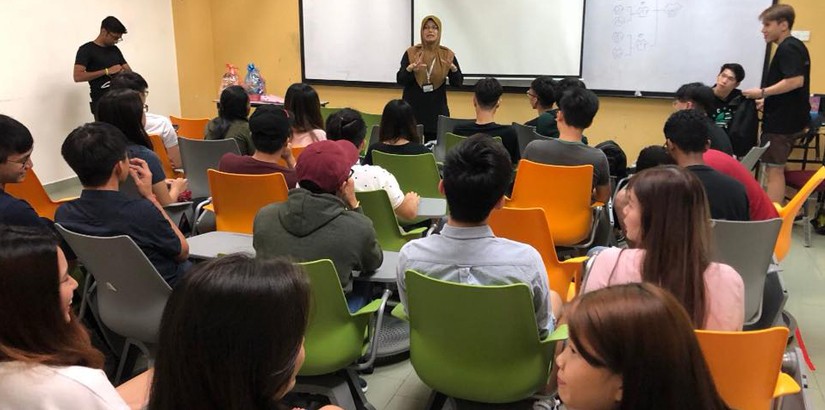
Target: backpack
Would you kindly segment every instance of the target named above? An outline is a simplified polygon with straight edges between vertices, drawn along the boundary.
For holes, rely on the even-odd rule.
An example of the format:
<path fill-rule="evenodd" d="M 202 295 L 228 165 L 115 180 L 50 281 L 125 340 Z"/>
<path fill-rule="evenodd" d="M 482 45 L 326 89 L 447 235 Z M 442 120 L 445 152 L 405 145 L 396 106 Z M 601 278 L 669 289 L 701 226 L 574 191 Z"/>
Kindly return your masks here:
<path fill-rule="evenodd" d="M 627 158 L 625 153 L 621 147 L 613 140 L 609 140 L 600 143 L 595 146 L 595 148 L 602 150 L 608 161 L 610 175 L 618 181 L 628 176 L 627 169 Z"/>

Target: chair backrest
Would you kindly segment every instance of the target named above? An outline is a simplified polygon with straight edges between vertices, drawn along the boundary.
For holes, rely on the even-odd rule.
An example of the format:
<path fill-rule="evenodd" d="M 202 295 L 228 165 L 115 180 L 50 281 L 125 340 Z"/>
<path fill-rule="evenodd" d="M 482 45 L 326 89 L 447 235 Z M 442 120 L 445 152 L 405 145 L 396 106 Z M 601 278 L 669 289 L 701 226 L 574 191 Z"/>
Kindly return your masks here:
<path fill-rule="evenodd" d="M 748 171 L 752 171 L 756 166 L 762 155 L 766 152 L 770 145 L 770 142 L 768 142 L 763 146 L 756 146 L 752 147 L 748 153 L 739 161 Z"/>
<path fill-rule="evenodd" d="M 417 374 L 427 386 L 452 397 L 486 403 L 508 403 L 527 398 L 545 385 L 552 360 L 552 342 L 540 341 L 531 294 L 527 285 L 522 283 L 499 286 L 474 286 L 433 279 L 414 271 L 405 272 L 408 316 L 410 321 L 410 360 Z"/>
<path fill-rule="evenodd" d="M 559 166 L 542 164 L 522 159 L 519 164 L 511 200 L 507 202 L 507 207 L 524 208 L 540 207 L 544 209 L 556 246 L 570 246 L 578 243 L 587 238 L 590 231 L 593 217 L 591 205 L 593 169 L 593 165 L 569 166 Z"/>
<path fill-rule="evenodd" d="M 399 155 L 391 154 L 375 150 L 372 154 L 373 156 L 373 164 L 380 166 L 395 176 L 403 192 L 408 192 L 413 191 L 426 198 L 444 198 L 438 190 L 438 184 L 440 181 L 440 176 L 434 155 L 430 153 L 411 155 Z"/>
<path fill-rule="evenodd" d="M 168 156 L 167 150 L 160 136 L 155 134 L 150 134 L 149 137 L 153 147 L 153 150 L 158 157 L 167 178 L 176 178 L 176 173 Z"/>
<path fill-rule="evenodd" d="M 782 261 L 789 251 L 791 242 L 791 233 L 795 217 L 807 199 L 811 194 L 825 179 L 825 166 L 821 166 L 818 170 L 805 184 L 784 207 L 780 207 L 776 204 L 779 215 L 782 219 L 782 226 L 776 243 L 775 254 L 778 261 Z"/>
<path fill-rule="evenodd" d="M 252 234 L 254 217 L 261 208 L 272 203 L 287 201 L 288 189 L 283 174 L 279 173 L 256 175 L 237 174 L 221 172 L 214 169 L 208 169 L 208 175 L 209 185 L 215 214 L 216 230 Z"/>
<path fill-rule="evenodd" d="M 59 224 L 55 224 L 57 229 L 75 253 L 82 264 L 93 276 L 97 283 L 97 299 L 101 321 L 109 328 L 122 336 L 150 343 L 156 342 L 161 318 L 167 300 L 171 292 L 170 288 L 141 250 L 129 236 L 99 237 L 85 235 L 70 231 Z"/>
<path fill-rule="evenodd" d="M 539 134 L 535 131 L 535 127 L 525 125 L 514 122 L 511 124 L 516 131 L 517 135 L 519 150 L 520 153 L 523 154 L 525 149 L 528 144 L 534 140 L 539 139 L 550 139 L 550 138 Z"/>
<path fill-rule="evenodd" d="M 351 315 L 346 302 L 335 267 L 331 260 L 325 259 L 317 261 L 302 263 L 302 266 L 307 273 L 311 284 L 311 306 L 309 320 L 304 343 L 306 358 L 299 374 L 306 376 L 326 374 L 342 369 L 353 363 L 361 356 L 365 333 L 371 315 Z"/>
<path fill-rule="evenodd" d="M 176 130 L 177 136 L 192 139 L 204 139 L 205 131 L 207 125 L 209 121 L 209 118 L 185 118 L 173 116 L 170 116 L 170 120 Z"/>
<path fill-rule="evenodd" d="M 362 111 L 361 115 L 366 125 L 367 130 L 370 130 L 374 126 L 380 125 L 382 114 L 377 114 L 363 113 Z"/>
<path fill-rule="evenodd" d="M 188 179 L 188 186 L 192 193 L 192 198 L 201 198 L 210 196 L 209 185 L 207 177 L 207 169 L 217 169 L 221 157 L 226 153 L 231 152 L 240 155 L 240 151 L 238 147 L 237 143 L 234 139 L 212 140 L 198 140 L 183 138 L 178 140 L 184 169 Z"/>
<path fill-rule="evenodd" d="M 713 261 L 727 264 L 734 268 L 742 277 L 745 287 L 745 323 L 750 324 L 760 320 L 764 289 L 768 268 L 773 258 L 773 252 L 782 222 L 778 217 L 770 220 L 758 221 L 737 221 L 713 220 L 713 232 L 714 240 Z M 748 246 L 741 246 L 746 242 Z"/>
<path fill-rule="evenodd" d="M 33 169 L 30 168 L 27 172 L 24 180 L 18 183 L 10 183 L 5 185 L 5 191 L 9 194 L 17 198 L 22 199 L 29 203 L 39 216 L 48 218 L 54 221 L 54 215 L 60 203 L 52 201 Z"/>
<path fill-rule="evenodd" d="M 376 233 L 376 238 L 383 250 L 394 251 L 400 251 L 401 247 L 408 241 L 403 236 L 388 195 L 386 191 L 382 189 L 372 191 L 356 192 L 356 196 L 361 205 L 363 212 L 372 221 L 374 229 Z"/>
<path fill-rule="evenodd" d="M 745 410 L 760 409 L 766 410 L 770 408 L 782 364 L 784 351 L 787 343 L 788 329 L 781 327 L 755 331 L 735 332 L 707 331 L 697 330 L 696 334 L 716 387 L 722 398 L 730 408 Z"/>
<path fill-rule="evenodd" d="M 551 231 L 546 218 L 545 211 L 541 208 L 515 208 L 505 207 L 491 212 L 488 222 L 496 236 L 527 244 L 536 249 L 541 255 L 548 277 L 549 287 L 564 298 L 568 293 L 573 277 L 568 275 L 565 270 L 559 268 L 560 262 L 557 255 Z"/>
<path fill-rule="evenodd" d="M 455 134 L 451 132 L 445 133 L 444 142 L 445 146 L 444 151 L 445 155 L 453 148 L 460 143 L 470 137 L 467 136 L 462 136 Z M 499 136 L 492 136 L 492 138 L 498 142 L 503 144 L 502 138 Z"/>
<path fill-rule="evenodd" d="M 452 118 L 441 115 L 439 115 L 437 123 L 436 146 L 434 152 L 438 161 L 443 161 L 447 151 L 445 148 L 444 141 L 445 134 L 454 130 L 457 125 L 464 123 L 476 121 L 473 119 L 464 119 Z"/>

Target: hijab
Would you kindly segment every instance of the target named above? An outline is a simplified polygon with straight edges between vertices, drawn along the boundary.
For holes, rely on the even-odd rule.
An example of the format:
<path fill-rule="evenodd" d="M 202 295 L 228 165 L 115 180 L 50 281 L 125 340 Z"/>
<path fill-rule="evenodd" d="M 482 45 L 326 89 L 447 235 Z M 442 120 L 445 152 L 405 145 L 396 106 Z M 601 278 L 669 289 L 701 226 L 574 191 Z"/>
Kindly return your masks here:
<path fill-rule="evenodd" d="M 415 77 L 419 86 L 423 86 L 428 83 L 427 77 L 427 72 L 432 65 L 429 82 L 436 89 L 443 85 L 449 72 L 454 59 L 454 53 L 449 49 L 440 45 L 443 28 L 441 21 L 436 16 L 430 15 L 423 18 L 420 31 L 421 43 L 407 49 L 407 53 L 410 63 L 416 62 L 420 53 L 422 56 L 422 62 L 427 65 L 426 69 L 414 71 Z M 432 20 L 438 28 L 438 35 L 435 41 L 431 44 L 425 44 L 423 36 L 424 27 L 428 20 Z"/>

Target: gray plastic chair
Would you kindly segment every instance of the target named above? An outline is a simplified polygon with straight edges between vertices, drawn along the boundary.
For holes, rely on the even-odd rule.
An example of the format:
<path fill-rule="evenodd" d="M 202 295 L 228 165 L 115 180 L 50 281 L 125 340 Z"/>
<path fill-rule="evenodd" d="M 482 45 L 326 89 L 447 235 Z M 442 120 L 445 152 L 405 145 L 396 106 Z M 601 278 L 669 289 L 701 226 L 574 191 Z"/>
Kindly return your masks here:
<path fill-rule="evenodd" d="M 454 131 L 455 127 L 460 124 L 475 121 L 475 119 L 462 119 L 452 118 L 441 115 L 439 115 L 437 125 L 437 135 L 435 148 L 433 149 L 437 162 L 443 162 L 446 155 L 446 147 L 444 139 L 446 133 Z"/>
<path fill-rule="evenodd" d="M 221 157 L 225 154 L 229 152 L 240 154 L 238 146 L 234 139 L 214 140 L 197 140 L 184 138 L 180 138 L 179 143 L 181 158 L 187 179 L 189 188 L 192 193 L 192 198 L 202 198 L 209 197 L 210 193 L 207 175 L 207 170 L 211 168 L 218 169 L 218 164 Z"/>
<path fill-rule="evenodd" d="M 378 142 L 379 142 L 380 125 L 376 125 L 371 128 L 370 134 L 370 138 L 368 143 L 368 147 Z M 417 124 L 416 129 L 418 135 L 420 140 L 423 141 L 424 139 L 423 128 L 423 124 Z"/>
<path fill-rule="evenodd" d="M 756 167 L 757 163 L 770 146 L 770 141 L 763 146 L 760 147 L 758 146 L 753 147 L 739 162 L 749 171 L 751 171 Z"/>
<path fill-rule="evenodd" d="M 100 319 L 105 326 L 126 339 L 121 354 L 115 380 L 115 385 L 120 382 L 131 346 L 136 346 L 149 358 L 149 351 L 146 345 L 156 343 L 162 314 L 171 291 L 170 287 L 157 271 L 141 250 L 129 236 L 97 237 L 72 232 L 59 224 L 54 225 L 75 253 L 80 261 L 97 282 L 97 302 Z"/>
<path fill-rule="evenodd" d="M 511 124 L 516 131 L 520 155 L 521 154 L 523 155 L 525 149 L 528 144 L 534 140 L 541 139 L 550 139 L 550 138 L 539 134 L 535 131 L 535 127 L 525 125 L 514 122 Z"/>
<path fill-rule="evenodd" d="M 713 261 L 724 263 L 734 268 L 742 277 L 745 287 L 745 325 L 751 325 L 759 321 L 763 313 L 763 304 L 766 280 L 769 268 L 773 260 L 773 252 L 782 221 L 779 217 L 770 220 L 758 221 L 737 221 L 713 220 L 713 231 L 715 246 L 713 253 Z"/>

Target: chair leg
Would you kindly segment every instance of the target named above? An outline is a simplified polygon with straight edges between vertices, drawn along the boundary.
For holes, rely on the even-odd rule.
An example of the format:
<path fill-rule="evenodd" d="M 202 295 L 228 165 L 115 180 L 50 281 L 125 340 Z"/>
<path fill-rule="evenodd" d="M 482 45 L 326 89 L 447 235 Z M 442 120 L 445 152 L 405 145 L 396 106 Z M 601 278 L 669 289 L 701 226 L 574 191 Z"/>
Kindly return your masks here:
<path fill-rule="evenodd" d="M 426 408 L 426 409 L 431 410 L 442 410 L 446 404 L 448 397 L 444 394 L 434 390 L 430 394 Z"/>
<path fill-rule="evenodd" d="M 89 299 L 92 293 L 96 289 L 96 284 L 92 275 L 84 270 L 85 276 L 82 294 L 81 304 L 78 313 L 78 318 L 83 318 L 85 314 L 89 304 Z"/>
<path fill-rule="evenodd" d="M 812 209 L 816 202 L 816 198 L 812 195 L 807 198 L 803 206 L 803 216 L 802 223 L 803 221 L 804 244 L 805 247 L 811 247 L 812 226 L 810 222 L 811 222 L 812 218 Z"/>
<path fill-rule="evenodd" d="M 123 371 L 126 366 L 126 362 L 129 361 L 129 355 L 130 347 L 132 344 L 132 339 L 127 338 L 124 344 L 119 361 L 119 363 L 115 378 L 115 384 L 116 386 L 120 384 L 122 380 Z"/>

